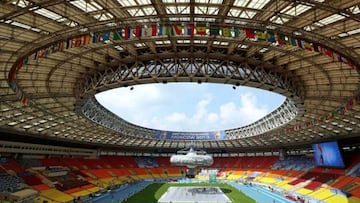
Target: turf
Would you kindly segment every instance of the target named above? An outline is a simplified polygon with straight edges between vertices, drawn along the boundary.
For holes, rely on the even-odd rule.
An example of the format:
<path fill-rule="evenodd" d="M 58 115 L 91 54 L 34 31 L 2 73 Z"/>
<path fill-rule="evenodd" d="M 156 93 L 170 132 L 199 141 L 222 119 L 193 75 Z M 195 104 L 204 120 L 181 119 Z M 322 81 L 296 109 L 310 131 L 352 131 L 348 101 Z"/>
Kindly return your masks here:
<path fill-rule="evenodd" d="M 255 200 L 252 199 L 240 191 L 229 185 L 225 184 L 216 183 L 212 184 L 206 183 L 195 183 L 191 184 L 183 183 L 185 184 L 173 183 L 153 183 L 147 187 L 143 190 L 129 198 L 125 203 L 137 203 L 142 202 L 151 203 L 155 203 L 159 200 L 163 193 L 165 193 L 169 187 L 174 186 L 180 187 L 183 186 L 216 186 L 222 189 L 223 192 L 230 198 L 232 202 L 251 203 L 255 203 Z"/>

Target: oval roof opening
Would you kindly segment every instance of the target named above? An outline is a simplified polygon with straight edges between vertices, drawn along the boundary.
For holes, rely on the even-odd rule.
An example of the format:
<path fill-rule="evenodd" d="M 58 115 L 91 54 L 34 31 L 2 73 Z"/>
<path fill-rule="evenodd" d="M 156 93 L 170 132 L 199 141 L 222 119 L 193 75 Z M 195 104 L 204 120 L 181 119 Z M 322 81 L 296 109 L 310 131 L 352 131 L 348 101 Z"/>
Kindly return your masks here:
<path fill-rule="evenodd" d="M 260 119 L 280 106 L 284 102 L 285 97 L 276 93 L 260 89 L 248 87 L 208 83 L 173 83 L 161 84 L 158 83 L 154 84 L 146 84 L 123 88 L 118 88 L 106 91 L 96 94 L 96 99 L 106 108 L 118 116 L 133 124 L 148 128 L 170 131 L 193 132 L 197 132 L 232 129 L 250 124 Z"/>

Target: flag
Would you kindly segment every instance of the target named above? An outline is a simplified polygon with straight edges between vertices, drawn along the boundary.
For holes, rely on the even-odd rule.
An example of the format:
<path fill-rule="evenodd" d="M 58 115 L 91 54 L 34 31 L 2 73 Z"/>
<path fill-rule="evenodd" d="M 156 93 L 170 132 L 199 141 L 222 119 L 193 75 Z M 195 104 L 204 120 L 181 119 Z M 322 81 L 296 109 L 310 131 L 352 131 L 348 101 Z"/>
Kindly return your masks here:
<path fill-rule="evenodd" d="M 9 81 L 9 86 L 13 91 L 14 92 L 18 91 L 17 90 L 17 86 L 15 81 L 11 81 L 10 83 Z"/>
<path fill-rule="evenodd" d="M 298 47 L 304 49 L 305 47 L 302 40 L 298 39 L 297 38 L 297 43 Z"/>
<path fill-rule="evenodd" d="M 286 39 L 285 35 L 279 34 L 277 36 L 277 41 L 279 45 L 281 45 L 285 44 Z"/>
<path fill-rule="evenodd" d="M 142 27 L 140 26 L 136 26 L 135 29 L 135 37 L 136 37 L 140 38 L 142 35 Z"/>
<path fill-rule="evenodd" d="M 10 71 L 9 74 L 9 81 L 11 82 L 15 80 L 16 78 L 16 70 L 14 69 Z"/>
<path fill-rule="evenodd" d="M 160 25 L 159 32 L 159 36 L 170 35 L 170 33 L 169 26 L 165 25 Z"/>
<path fill-rule="evenodd" d="M 82 45 L 86 45 L 90 43 L 91 39 L 90 35 L 84 35 L 82 38 Z"/>
<path fill-rule="evenodd" d="M 28 57 L 25 57 L 23 61 L 23 66 L 27 66 L 28 62 Z"/>
<path fill-rule="evenodd" d="M 74 38 L 72 43 L 72 47 L 78 47 L 82 45 L 82 37 L 77 37 L 75 38 Z"/>
<path fill-rule="evenodd" d="M 236 38 L 240 37 L 241 32 L 240 28 L 234 28 L 234 37 Z"/>
<path fill-rule="evenodd" d="M 309 51 L 313 51 L 313 47 L 311 43 L 304 41 L 304 45 L 305 49 Z"/>
<path fill-rule="evenodd" d="M 46 51 L 45 47 L 44 49 L 39 50 L 38 53 L 38 58 L 40 58 L 45 57 Z M 68 44 L 70 47 L 71 41 L 71 40 L 68 40 Z"/>
<path fill-rule="evenodd" d="M 187 25 L 186 30 L 186 34 L 192 36 L 194 35 L 194 25 L 195 24 L 191 23 Z"/>
<path fill-rule="evenodd" d="M 113 31 L 113 40 L 115 41 L 123 39 L 122 38 L 122 30 L 116 30 L 118 31 Z"/>
<path fill-rule="evenodd" d="M 141 30 L 143 30 L 142 36 L 147 37 L 151 37 L 152 35 L 152 27 L 145 27 Z"/>
<path fill-rule="evenodd" d="M 30 54 L 30 58 L 33 58 L 31 59 L 36 60 L 38 57 L 38 51 L 35 51 L 31 56 Z"/>
<path fill-rule="evenodd" d="M 228 27 L 223 27 L 222 30 L 222 36 L 225 37 L 232 37 L 230 28 Z"/>
<path fill-rule="evenodd" d="M 97 43 L 98 41 L 99 36 L 97 34 L 93 34 L 92 37 L 92 43 Z M 68 44 L 66 44 L 66 49 L 68 49 Z"/>
<path fill-rule="evenodd" d="M 52 49 L 52 53 L 56 53 L 56 52 L 60 51 L 61 47 L 61 42 L 59 42 L 54 44 L 53 43 Z"/>
<path fill-rule="evenodd" d="M 21 67 L 22 69 L 23 63 L 24 62 L 21 62 L 17 65 L 16 72 L 20 71 Z"/>
<path fill-rule="evenodd" d="M 330 50 L 324 47 L 320 47 L 319 49 L 320 53 L 321 53 L 328 56 L 332 58 L 334 58 L 334 54 L 333 51 Z"/>
<path fill-rule="evenodd" d="M 246 35 L 247 38 L 251 39 L 255 39 L 255 35 L 254 30 L 250 29 L 246 28 L 248 29 L 245 29 Z"/>
<path fill-rule="evenodd" d="M 267 35 L 267 41 L 273 43 L 275 43 L 276 42 L 275 35 L 273 32 L 268 32 Z"/>
<path fill-rule="evenodd" d="M 124 39 L 130 39 L 131 37 L 131 29 L 128 27 L 127 26 L 124 30 Z"/>
<path fill-rule="evenodd" d="M 157 29 L 157 25 L 155 24 L 154 23 L 151 27 L 152 30 L 151 33 L 152 36 L 157 36 L 158 30 Z"/>
<path fill-rule="evenodd" d="M 160 25 L 159 27 L 159 31 L 158 35 L 161 36 L 163 35 L 164 31 L 164 25 Z"/>
<path fill-rule="evenodd" d="M 297 46 L 297 44 L 296 39 L 292 37 L 288 37 L 288 44 L 293 46 Z"/>
<path fill-rule="evenodd" d="M 206 24 L 198 24 L 196 27 L 196 34 L 199 35 L 206 35 Z"/>
<path fill-rule="evenodd" d="M 174 34 L 177 35 L 181 35 L 182 33 L 183 26 L 179 25 L 175 25 L 173 26 Z"/>
<path fill-rule="evenodd" d="M 259 31 L 257 31 L 256 34 L 257 40 L 260 41 L 266 41 L 267 39 L 266 33 Z"/>
<path fill-rule="evenodd" d="M 104 33 L 103 31 L 102 38 L 102 42 L 104 43 L 108 41 L 109 39 L 110 41 L 110 31 L 105 31 Z"/>
<path fill-rule="evenodd" d="M 69 49 L 71 45 L 71 41 L 72 40 L 68 39 L 66 41 L 65 49 Z M 38 57 L 40 57 L 40 51 L 39 49 Z"/>
<path fill-rule="evenodd" d="M 220 30 L 218 26 L 212 25 L 210 27 L 210 36 L 218 36 L 219 34 L 219 30 Z"/>
<path fill-rule="evenodd" d="M 16 90 L 18 91 L 14 94 L 16 94 L 16 98 L 19 100 L 22 98 L 23 94 L 21 90 L 19 89 Z"/>
<path fill-rule="evenodd" d="M 355 69 L 355 65 L 351 63 L 348 59 L 343 56 L 339 54 L 338 57 L 338 61 L 343 63 L 349 66 L 353 69 Z"/>
<path fill-rule="evenodd" d="M 22 95 L 21 99 L 21 103 L 25 104 L 23 105 L 28 105 L 28 103 L 29 99 L 24 95 Z"/>

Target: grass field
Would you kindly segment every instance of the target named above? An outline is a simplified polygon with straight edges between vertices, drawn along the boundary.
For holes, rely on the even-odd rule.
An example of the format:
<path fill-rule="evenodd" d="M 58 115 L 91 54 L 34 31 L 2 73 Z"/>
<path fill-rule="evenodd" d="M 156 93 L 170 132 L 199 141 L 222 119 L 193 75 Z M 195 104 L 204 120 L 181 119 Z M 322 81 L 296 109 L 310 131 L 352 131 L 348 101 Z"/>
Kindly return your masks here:
<path fill-rule="evenodd" d="M 225 194 L 230 198 L 232 202 L 237 203 L 241 202 L 242 203 L 255 203 L 255 201 L 238 190 L 229 185 L 225 184 L 215 183 L 216 184 L 202 183 L 187 184 L 171 183 L 153 183 L 144 189 L 127 200 L 125 203 L 139 203 L 143 202 L 150 203 L 155 203 L 159 200 L 163 193 L 165 193 L 169 187 L 174 186 L 180 187 L 183 186 L 215 186 L 221 188 L 224 193 Z"/>

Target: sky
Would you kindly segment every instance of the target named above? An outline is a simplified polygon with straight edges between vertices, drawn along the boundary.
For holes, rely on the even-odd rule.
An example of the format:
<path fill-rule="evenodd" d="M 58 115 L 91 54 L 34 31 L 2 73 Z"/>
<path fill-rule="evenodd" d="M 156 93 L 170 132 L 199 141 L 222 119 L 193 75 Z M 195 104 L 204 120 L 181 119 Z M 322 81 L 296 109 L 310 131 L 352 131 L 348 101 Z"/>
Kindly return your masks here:
<path fill-rule="evenodd" d="M 161 130 L 187 132 L 203 132 L 228 129 L 240 127 L 255 122 L 269 113 L 281 105 L 285 99 L 282 95 L 264 90 L 253 88 L 240 86 L 235 89 L 230 85 L 206 83 L 174 83 L 160 84 L 146 84 L 133 86 L 132 91 L 130 87 L 113 89 L 96 94 L 96 98 L 103 106 L 117 115 L 131 123 L 144 127 Z"/>

